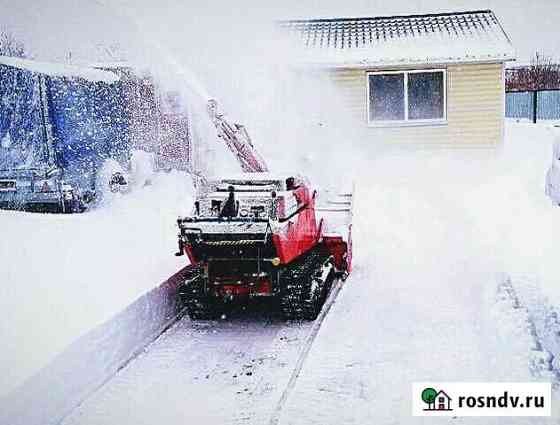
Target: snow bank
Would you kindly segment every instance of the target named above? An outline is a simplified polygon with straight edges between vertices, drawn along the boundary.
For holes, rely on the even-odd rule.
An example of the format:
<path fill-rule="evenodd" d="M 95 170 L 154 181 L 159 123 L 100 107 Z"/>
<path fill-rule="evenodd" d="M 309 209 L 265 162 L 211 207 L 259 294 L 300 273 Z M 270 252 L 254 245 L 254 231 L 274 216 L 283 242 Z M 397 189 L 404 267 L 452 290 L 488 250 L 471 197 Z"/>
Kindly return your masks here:
<path fill-rule="evenodd" d="M 532 272 L 540 276 L 542 289 L 560 305 L 557 245 L 560 235 L 560 209 L 553 207 L 544 193 L 544 176 L 550 160 L 552 137 L 548 127 L 508 123 L 505 145 L 501 151 L 454 152 L 397 150 L 381 153 L 373 161 L 363 152 L 364 160 L 353 163 L 356 182 L 354 229 L 354 271 L 321 329 L 298 380 L 286 404 L 279 423 L 412 423 L 410 391 L 411 383 L 417 381 L 528 381 L 543 378 L 531 376 L 532 348 L 527 338 L 519 338 L 526 329 L 517 329 L 496 311 L 497 289 L 501 272 Z M 531 418 L 509 422 L 530 424 L 548 423 Z M 503 423 L 500 418 L 485 423 Z"/>
<path fill-rule="evenodd" d="M 6 65 L 52 76 L 63 77 L 77 77 L 85 79 L 92 82 L 98 82 L 113 83 L 119 80 L 119 77 L 114 73 L 91 68 L 82 67 L 59 63 L 52 63 L 42 62 L 14 57 L 0 56 L 0 64 Z"/>
<path fill-rule="evenodd" d="M 185 279 L 188 272 L 185 268 L 160 285 L 142 296 L 117 315 L 79 338 L 68 347 L 51 362 L 11 394 L 0 401 L 0 422 L 15 425 L 35 425 L 57 424 L 74 409 L 118 371 L 141 352 L 176 320 L 182 308 L 178 300 L 177 290 Z"/>
<path fill-rule="evenodd" d="M 3 346 L 0 356 L 0 397 L 5 396 L 46 365 L 79 337 L 109 319 L 185 265 L 184 257 L 177 258 L 172 255 L 176 250 L 176 218 L 191 210 L 193 189 L 188 175 L 176 172 L 167 174 L 156 174 L 150 185 L 115 198 L 110 205 L 81 215 L 47 215 L 0 211 L 0 222 L 3 230 L 0 246 L 2 265 L 0 272 L 0 306 L 5 318 L 0 324 L 0 336 Z"/>
<path fill-rule="evenodd" d="M 520 124 L 508 123 L 506 145 L 493 173 L 483 184 L 466 192 L 464 198 L 464 207 L 469 213 L 476 226 L 475 232 L 487 246 L 492 246 L 496 248 L 493 255 L 497 267 L 512 274 L 534 274 L 546 296 L 550 297 L 553 305 L 560 305 L 560 272 L 558 268 L 558 241 L 560 241 L 560 209 L 545 195 L 545 177 L 553 158 L 553 144 L 555 133 L 559 131 L 546 124 Z"/>
<path fill-rule="evenodd" d="M 323 158 L 338 156 L 342 165 L 333 167 L 342 171 L 352 157 L 353 167 L 336 179 L 355 177 L 357 185 L 354 230 L 354 272 L 324 324 L 280 419 L 289 423 L 410 422 L 410 382 L 423 380 L 524 381 L 533 379 L 528 370 L 530 347 L 495 316 L 497 275 L 503 272 L 529 272 L 539 276 L 540 290 L 560 306 L 555 245 L 558 240 L 558 210 L 544 194 L 544 176 L 551 159 L 552 134 L 547 126 L 508 123 L 505 145 L 501 151 L 459 151 L 383 150 L 361 145 L 349 154 L 342 143 L 324 153 L 322 139 L 309 138 L 309 144 L 289 160 L 295 164 L 312 151 L 319 160 L 309 162 L 309 172 L 316 177 L 326 173 Z M 181 263 L 170 255 L 175 249 L 174 218 L 189 205 L 192 190 L 183 174 L 157 175 L 151 185 L 135 189 L 131 194 L 114 199 L 110 207 L 79 216 L 45 216 L 2 212 L 0 219 L 6 231 L 0 249 L 0 256 L 7 259 L 1 280 L 11 283 L 0 289 L 0 306 L 10 320 L 0 325 L 0 335 L 7 346 L 2 352 L 2 373 L 6 380 L 5 393 L 51 360 L 77 338 L 109 318 L 177 269 Z M 110 350 L 100 349 L 98 366 L 113 364 Z M 143 175 L 146 158 L 140 159 L 136 174 Z M 125 341 L 132 326 L 120 328 Z M 26 262 L 29 255 L 40 250 L 40 254 Z M 518 423 L 540 423 L 520 419 Z"/>

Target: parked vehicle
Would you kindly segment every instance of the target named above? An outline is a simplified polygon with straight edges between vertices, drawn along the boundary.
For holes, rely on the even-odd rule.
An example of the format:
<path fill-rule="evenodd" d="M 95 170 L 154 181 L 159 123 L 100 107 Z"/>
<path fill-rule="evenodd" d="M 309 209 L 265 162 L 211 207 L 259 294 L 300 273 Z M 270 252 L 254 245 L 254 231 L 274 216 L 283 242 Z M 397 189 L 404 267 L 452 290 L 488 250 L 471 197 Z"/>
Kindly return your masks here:
<path fill-rule="evenodd" d="M 129 130 L 129 107 L 126 101 L 124 83 L 112 72 L 63 65 L 45 64 L 27 60 L 0 57 L 0 208 L 60 212 L 75 212 L 82 211 L 97 198 L 102 190 L 98 185 L 97 174 L 107 160 L 116 161 L 126 171 L 130 155 Z"/>

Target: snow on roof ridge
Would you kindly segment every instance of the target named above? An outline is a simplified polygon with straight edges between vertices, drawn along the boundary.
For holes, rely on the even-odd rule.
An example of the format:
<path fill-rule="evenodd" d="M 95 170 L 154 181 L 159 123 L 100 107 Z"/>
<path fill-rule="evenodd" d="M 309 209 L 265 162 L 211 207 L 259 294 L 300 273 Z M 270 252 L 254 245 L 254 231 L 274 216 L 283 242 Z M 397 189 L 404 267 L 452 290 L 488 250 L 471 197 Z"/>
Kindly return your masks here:
<path fill-rule="evenodd" d="M 388 64 L 444 63 L 483 62 L 493 61 L 504 62 L 515 59 L 515 52 L 510 39 L 492 9 L 468 11 L 424 14 L 350 18 L 301 19 L 277 21 L 278 25 L 289 33 L 302 54 L 300 62 L 311 64 L 362 66 L 367 65 L 376 66 Z"/>
<path fill-rule="evenodd" d="M 97 82 L 114 83 L 120 79 L 115 73 L 87 67 L 58 63 L 44 62 L 21 58 L 5 56 L 0 56 L 0 64 L 52 76 L 65 77 L 70 78 L 75 77 L 84 79 L 93 82 Z"/>
<path fill-rule="evenodd" d="M 350 21 L 379 20 L 397 19 L 418 18 L 440 17 L 451 16 L 474 14 L 490 13 L 494 14 L 492 10 L 488 9 L 481 9 L 479 10 L 458 11 L 450 12 L 445 12 L 421 14 L 386 15 L 372 16 L 350 17 L 326 18 L 295 19 L 287 19 L 276 21 L 280 24 L 285 23 L 298 23 L 327 22 Z"/>

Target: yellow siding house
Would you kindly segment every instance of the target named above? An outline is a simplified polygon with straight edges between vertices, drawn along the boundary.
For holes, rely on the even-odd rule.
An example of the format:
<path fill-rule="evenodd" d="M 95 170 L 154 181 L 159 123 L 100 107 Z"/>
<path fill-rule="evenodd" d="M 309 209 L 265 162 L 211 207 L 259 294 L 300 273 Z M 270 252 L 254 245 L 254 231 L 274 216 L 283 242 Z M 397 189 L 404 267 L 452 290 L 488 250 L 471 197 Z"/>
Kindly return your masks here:
<path fill-rule="evenodd" d="M 283 21 L 279 24 L 290 32 L 299 46 L 297 60 L 303 65 L 328 72 L 341 91 L 345 109 L 354 116 L 357 126 L 363 127 L 366 137 L 391 143 L 438 146 L 469 147 L 498 145 L 503 141 L 505 96 L 504 77 L 504 63 L 516 59 L 511 42 L 494 13 L 488 10 L 423 15 L 299 20 Z"/>

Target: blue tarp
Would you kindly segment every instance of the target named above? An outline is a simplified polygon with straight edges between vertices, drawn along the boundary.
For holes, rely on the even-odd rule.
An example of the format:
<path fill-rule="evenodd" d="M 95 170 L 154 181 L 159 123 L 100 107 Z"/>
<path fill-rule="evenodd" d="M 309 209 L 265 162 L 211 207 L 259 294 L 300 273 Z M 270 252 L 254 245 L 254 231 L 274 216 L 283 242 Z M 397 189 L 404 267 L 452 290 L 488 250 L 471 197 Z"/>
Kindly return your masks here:
<path fill-rule="evenodd" d="M 105 160 L 114 159 L 124 165 L 129 157 L 130 112 L 125 83 L 121 81 L 113 83 L 87 81 L 81 78 L 52 76 L 6 65 L 0 64 L 0 170 L 25 170 L 36 169 L 39 173 L 55 166 L 63 171 L 64 181 L 75 183 L 81 190 L 94 189 L 96 172 Z"/>
<path fill-rule="evenodd" d="M 124 85 L 122 82 L 110 84 L 99 82 L 94 83 L 76 79 L 47 77 L 46 83 L 49 102 L 49 120 L 52 125 L 52 131 L 58 165 L 65 170 L 66 180 L 79 181 L 81 186 L 93 188 L 97 171 L 105 160 L 114 159 L 123 164 L 127 162 L 130 150 L 129 141 L 130 113 Z"/>
<path fill-rule="evenodd" d="M 13 170 L 37 168 L 41 168 L 48 163 L 47 148 L 43 123 L 41 115 L 41 102 L 39 88 L 39 76 L 31 72 L 8 66 L 0 65 L 0 170 Z"/>

